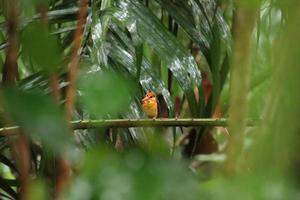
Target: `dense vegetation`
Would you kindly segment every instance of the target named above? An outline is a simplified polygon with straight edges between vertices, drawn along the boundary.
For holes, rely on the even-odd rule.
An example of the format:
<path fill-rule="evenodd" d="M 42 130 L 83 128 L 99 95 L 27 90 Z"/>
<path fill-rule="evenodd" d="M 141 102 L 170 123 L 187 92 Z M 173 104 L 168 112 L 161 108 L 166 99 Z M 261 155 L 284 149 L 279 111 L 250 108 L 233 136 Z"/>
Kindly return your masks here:
<path fill-rule="evenodd" d="M 298 91 L 300 70 L 298 62 L 300 39 L 300 3 L 296 0 L 251 0 L 245 1 L 229 0 L 29 0 L 0 0 L 0 61 L 1 73 L 0 102 L 0 199 L 131 199 L 299 199 L 300 173 L 299 143 L 300 95 Z M 141 108 L 141 99 L 147 91 L 156 92 L 159 105 L 159 115 L 157 120 L 133 121 L 147 117 Z M 163 118 L 170 118 L 177 126 L 165 127 Z M 179 125 L 181 117 L 188 121 L 184 127 Z M 194 118 L 205 119 L 194 122 Z"/>

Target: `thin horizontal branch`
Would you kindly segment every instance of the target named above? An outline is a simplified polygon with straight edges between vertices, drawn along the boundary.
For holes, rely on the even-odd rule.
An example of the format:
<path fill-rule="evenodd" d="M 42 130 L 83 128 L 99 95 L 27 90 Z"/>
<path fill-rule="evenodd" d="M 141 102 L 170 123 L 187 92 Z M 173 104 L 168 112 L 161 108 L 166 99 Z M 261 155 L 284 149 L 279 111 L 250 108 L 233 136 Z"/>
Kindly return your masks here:
<path fill-rule="evenodd" d="M 159 119 L 119 119 L 97 120 L 89 120 L 71 121 L 70 124 L 73 130 L 85 129 L 96 128 L 106 127 L 113 128 L 119 128 L 140 127 L 197 127 L 202 126 L 219 127 L 228 126 L 228 120 L 224 118 L 218 118 L 214 119 L 210 118 L 187 118 L 183 119 L 171 118 L 161 118 Z M 10 127 L 6 127 L 0 128 L 0 136 L 12 136 L 16 134 L 19 127 L 17 126 Z M 255 120 L 250 120 L 246 121 L 248 126 L 255 126 L 258 122 Z"/>
<path fill-rule="evenodd" d="M 177 127 L 200 126 L 226 126 L 227 124 L 227 120 L 225 119 L 186 119 L 167 118 L 163 118 L 161 119 L 121 119 L 101 120 L 81 121 L 77 121 L 71 122 L 72 125 L 74 129 L 83 129 L 99 127 L 109 127 L 116 128 L 121 127 L 119 128 L 136 127 Z"/>

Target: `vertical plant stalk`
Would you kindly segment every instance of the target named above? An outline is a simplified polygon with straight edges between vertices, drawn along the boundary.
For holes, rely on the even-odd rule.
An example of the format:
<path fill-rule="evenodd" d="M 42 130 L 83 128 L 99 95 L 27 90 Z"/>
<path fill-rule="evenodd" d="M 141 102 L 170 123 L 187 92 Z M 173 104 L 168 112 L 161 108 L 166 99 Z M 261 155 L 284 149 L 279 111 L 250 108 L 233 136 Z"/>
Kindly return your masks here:
<path fill-rule="evenodd" d="M 18 46 L 17 37 L 18 15 L 18 3 L 14 0 L 10 0 L 6 5 L 8 17 L 7 15 L 7 41 L 8 45 L 6 49 L 6 58 L 3 70 L 2 77 L 2 81 L 3 86 L 15 87 L 18 76 L 18 67 L 17 62 Z M 13 155 L 13 157 L 17 164 L 19 173 L 19 177 L 18 178 L 20 185 L 18 193 L 19 193 L 19 199 L 23 200 L 27 199 L 28 181 L 29 174 L 30 168 L 30 164 L 29 143 L 27 137 L 23 134 L 19 134 L 16 138 L 12 140 L 11 150 Z M 8 124 L 10 121 L 8 118 Z"/>
<path fill-rule="evenodd" d="M 55 197 L 60 197 L 63 193 L 70 182 L 71 178 L 71 164 L 69 160 L 65 158 L 61 157 L 62 158 L 58 158 L 56 162 L 57 162 L 57 166 L 56 173 L 57 174 L 55 178 L 56 178 L 55 183 Z"/>
<path fill-rule="evenodd" d="M 300 33 L 299 29 L 300 23 L 299 19 L 300 15 L 300 1 L 294 0 L 282 6 L 282 17 L 285 17 L 285 23 L 281 25 L 281 30 L 279 36 L 274 37 L 274 41 L 270 44 L 272 48 L 272 66 L 273 72 L 269 92 L 266 96 L 265 109 L 263 113 L 263 120 L 254 135 L 253 154 L 250 161 L 251 168 L 255 170 L 264 173 L 265 180 L 269 180 L 269 177 L 280 176 L 292 182 L 299 180 L 299 169 L 300 165 L 299 152 L 299 144 L 300 137 L 299 132 L 300 128 L 299 124 L 300 114 L 300 95 L 298 87 L 300 83 L 299 78 L 300 70 L 299 66 L 300 44 Z M 267 171 L 261 169 L 268 169 Z"/>
<path fill-rule="evenodd" d="M 24 134 L 19 134 L 13 142 L 13 146 L 12 144 L 13 150 L 13 156 L 17 163 L 19 174 L 19 181 L 20 185 L 19 192 L 19 199 L 24 200 L 28 199 L 27 190 L 28 192 L 28 180 L 30 169 L 30 159 L 29 146 L 29 142 L 27 138 Z"/>
<path fill-rule="evenodd" d="M 244 136 L 246 125 L 247 108 L 246 101 L 246 97 L 248 93 L 250 74 L 249 53 L 250 55 L 250 41 L 253 28 L 256 20 L 257 10 L 253 8 L 247 7 L 245 5 L 238 4 L 237 9 L 234 14 L 233 23 L 233 36 L 234 42 L 233 46 L 234 50 L 233 60 L 231 69 L 230 88 L 230 95 L 229 122 L 229 132 L 231 136 L 229 141 L 228 148 L 228 158 L 225 164 L 225 173 L 229 175 L 233 175 L 239 171 L 240 165 L 242 162 L 242 156 L 243 148 Z"/>
<path fill-rule="evenodd" d="M 59 157 L 61 158 L 57 158 L 54 162 L 58 162 L 57 163 L 58 168 L 52 169 L 56 171 L 54 179 L 55 181 L 55 192 L 54 196 L 58 197 L 59 196 L 61 195 L 64 190 L 65 186 L 69 183 L 71 174 L 71 167 L 70 163 L 67 158 Z M 56 72 L 52 72 L 50 75 L 49 79 L 50 87 L 52 91 L 52 95 L 58 106 L 58 104 L 61 96 L 59 86 L 59 81 Z M 47 27 L 48 29 L 47 11 L 47 7 L 42 5 L 41 6 L 40 8 L 39 8 L 41 16 L 41 20 L 46 29 Z"/>
<path fill-rule="evenodd" d="M 69 70 L 68 75 L 69 85 L 66 92 L 66 116 L 67 120 L 70 120 L 74 109 L 74 106 L 76 94 L 76 82 L 79 65 L 79 61 L 80 59 L 78 54 L 80 49 L 82 40 L 81 39 L 83 33 L 84 27 L 85 22 L 86 24 L 86 19 L 88 8 L 88 4 L 89 0 L 80 0 L 79 7 L 79 12 L 78 16 L 77 27 L 74 34 L 73 50 L 72 51 L 71 60 L 69 66 Z"/>
<path fill-rule="evenodd" d="M 59 80 L 57 74 L 51 74 L 50 79 L 49 77 L 50 87 L 52 91 L 52 94 L 55 99 L 55 100 L 59 101 L 61 96 L 61 94 L 59 86 Z"/>
<path fill-rule="evenodd" d="M 77 76 L 79 65 L 80 58 L 79 57 L 79 51 L 81 46 L 82 40 L 82 36 L 88 10 L 88 0 L 80 0 L 79 5 L 79 9 L 77 25 L 74 35 L 73 50 L 72 48 L 71 60 L 69 65 L 68 78 L 69 84 L 66 93 L 66 120 L 69 121 L 72 117 L 72 113 L 73 113 L 76 94 L 76 84 Z M 71 166 L 69 160 L 65 158 L 60 158 L 58 161 L 58 175 L 56 181 L 56 188 L 55 195 L 60 196 L 65 189 L 70 180 L 71 176 Z M 55 84 L 54 80 L 51 84 Z"/>
<path fill-rule="evenodd" d="M 55 99 L 55 100 L 59 101 L 61 95 L 60 93 L 59 84 L 59 80 L 57 75 L 55 71 L 54 73 L 51 73 L 49 79 L 50 87 L 52 91 L 52 94 Z M 47 9 L 48 10 L 46 6 L 42 5 L 41 5 L 39 9 L 40 11 L 41 17 L 41 21 L 45 27 L 46 29 L 48 25 L 47 13 Z"/>
<path fill-rule="evenodd" d="M 18 75 L 17 56 L 17 48 L 18 50 L 17 43 L 17 26 L 18 16 L 17 3 L 15 0 L 11 0 L 11 1 L 7 3 L 7 15 L 8 13 L 7 20 L 7 40 L 6 57 L 2 73 L 2 84 L 7 86 L 10 85 L 15 85 Z"/>

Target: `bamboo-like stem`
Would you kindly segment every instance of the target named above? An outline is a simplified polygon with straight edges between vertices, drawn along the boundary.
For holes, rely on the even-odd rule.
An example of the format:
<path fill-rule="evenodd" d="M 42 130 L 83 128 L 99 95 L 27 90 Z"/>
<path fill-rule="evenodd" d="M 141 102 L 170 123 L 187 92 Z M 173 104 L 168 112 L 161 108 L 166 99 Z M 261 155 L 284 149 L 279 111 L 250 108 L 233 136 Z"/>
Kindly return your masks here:
<path fill-rule="evenodd" d="M 187 119 L 165 118 L 161 118 L 163 119 L 120 119 L 102 120 L 80 121 L 75 121 L 71 122 L 73 129 L 84 129 L 91 128 L 104 127 L 117 128 L 140 127 L 182 127 L 205 126 L 226 126 L 227 124 L 227 120 L 225 119 L 198 119 L 200 118 L 194 119 L 193 118 Z"/>
<path fill-rule="evenodd" d="M 208 118 L 187 118 L 183 119 L 171 118 L 162 118 L 160 119 L 119 119 L 97 120 L 89 120 L 71 121 L 70 124 L 73 130 L 85 129 L 96 128 L 106 127 L 113 128 L 119 128 L 140 127 L 194 127 L 201 126 L 222 127 L 228 125 L 228 120 L 225 118 L 214 118 L 216 119 Z M 11 127 L 6 127 L 0 128 L 0 136 L 12 136 L 16 134 L 15 131 L 20 128 L 17 126 L 13 126 Z M 258 122 L 257 120 L 249 119 L 247 121 L 247 126 L 255 126 Z"/>
<path fill-rule="evenodd" d="M 247 108 L 247 97 L 249 88 L 251 71 L 250 58 L 251 49 L 250 48 L 251 35 L 255 25 L 257 15 L 258 7 L 253 6 L 251 7 L 245 3 L 236 1 L 237 7 L 234 14 L 233 21 L 233 40 L 234 38 L 233 47 L 234 51 L 230 73 L 230 96 L 229 119 L 229 125 L 228 129 L 232 136 L 229 141 L 227 150 L 228 154 L 228 158 L 225 164 L 225 173 L 228 175 L 234 175 L 243 170 L 242 164 L 244 160 L 243 151 L 243 144 L 246 126 Z"/>

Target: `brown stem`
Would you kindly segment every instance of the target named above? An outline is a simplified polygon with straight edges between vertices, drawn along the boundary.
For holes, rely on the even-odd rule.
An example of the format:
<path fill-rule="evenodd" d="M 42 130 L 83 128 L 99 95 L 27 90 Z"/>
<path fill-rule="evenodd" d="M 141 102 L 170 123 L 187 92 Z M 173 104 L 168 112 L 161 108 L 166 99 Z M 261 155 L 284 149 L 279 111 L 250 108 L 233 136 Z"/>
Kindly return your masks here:
<path fill-rule="evenodd" d="M 30 169 L 30 162 L 29 143 L 27 138 L 24 134 L 20 134 L 13 142 L 14 155 L 14 159 L 18 162 L 17 163 L 19 174 L 19 180 L 20 184 L 19 193 L 19 199 L 24 200 L 28 199 L 27 195 L 28 187 L 28 180 Z"/>
<path fill-rule="evenodd" d="M 17 3 L 15 0 L 11 0 L 11 1 L 7 3 L 7 11 L 8 15 L 7 24 L 7 40 L 6 57 L 3 69 L 2 76 L 3 85 L 7 86 L 9 85 L 13 85 L 16 83 L 18 75 L 17 58 L 17 48 L 18 50 L 17 43 L 17 26 L 18 16 Z"/>
<path fill-rule="evenodd" d="M 50 76 L 49 80 L 51 91 L 52 89 L 52 94 L 55 99 L 55 100 L 59 101 L 61 95 L 60 94 L 59 84 L 59 80 L 55 72 L 53 73 L 51 73 Z M 48 10 L 46 6 L 42 5 L 41 5 L 39 9 L 40 11 L 41 21 L 43 25 L 44 25 L 46 29 L 48 25 L 48 21 L 47 14 Z"/>
<path fill-rule="evenodd" d="M 55 100 L 59 101 L 61 96 L 59 85 L 59 80 L 56 74 L 52 74 L 50 77 L 50 87 L 52 91 L 52 95 L 55 99 Z"/>
<path fill-rule="evenodd" d="M 55 172 L 56 176 L 54 177 L 55 181 L 55 185 L 54 196 L 57 197 L 61 196 L 61 195 L 70 181 L 71 177 L 71 166 L 69 160 L 63 157 L 59 157 L 54 161 L 57 162 L 58 169 L 53 169 L 58 171 Z M 52 91 L 52 95 L 55 100 L 56 102 L 57 100 L 57 106 L 61 96 L 59 86 L 59 80 L 55 72 L 51 73 L 49 79 L 50 87 Z M 40 9 L 41 16 L 41 20 L 44 25 L 47 26 L 48 22 L 47 17 L 47 7 L 43 6 Z"/>
<path fill-rule="evenodd" d="M 59 157 L 55 162 L 59 163 L 58 164 L 57 174 L 55 184 L 55 197 L 60 197 L 65 190 L 67 186 L 70 182 L 71 178 L 71 164 L 69 160 L 63 157 Z"/>
<path fill-rule="evenodd" d="M 66 92 L 66 116 L 67 120 L 70 120 L 74 109 L 74 106 L 76 94 L 76 82 L 79 65 L 79 51 L 81 44 L 81 38 L 83 33 L 84 25 L 86 21 L 86 17 L 88 9 L 88 0 L 80 0 L 79 9 L 78 19 L 77 23 L 77 27 L 74 34 L 74 41 L 70 64 L 69 65 L 69 70 L 68 75 L 69 85 Z"/>
<path fill-rule="evenodd" d="M 6 4 L 7 14 L 8 14 L 7 19 L 7 43 L 8 45 L 6 49 L 6 57 L 3 69 L 2 76 L 2 84 L 5 86 L 15 87 L 17 81 L 18 75 L 17 55 L 18 51 L 17 37 L 18 15 L 18 5 L 16 0 L 11 0 Z M 18 166 L 19 174 L 18 178 L 20 183 L 19 192 L 19 199 L 23 200 L 27 199 L 28 180 L 30 169 L 30 159 L 28 139 L 22 134 L 18 134 L 18 136 L 12 140 L 13 145 L 11 147 L 11 151 Z M 11 122 L 11 120 L 7 119 L 7 123 Z M 15 130 L 14 133 L 19 132 L 19 130 Z"/>
<path fill-rule="evenodd" d="M 81 46 L 81 38 L 83 33 L 84 25 L 86 21 L 86 17 L 88 10 L 88 0 L 80 0 L 79 7 L 79 11 L 77 25 L 74 35 L 74 39 L 72 53 L 70 62 L 69 67 L 68 78 L 69 84 L 66 93 L 66 118 L 68 122 L 72 117 L 72 113 L 73 113 L 76 94 L 76 82 L 79 65 L 79 61 L 80 59 L 78 54 Z M 65 189 L 70 180 L 71 176 L 71 166 L 69 160 L 65 158 L 60 158 L 58 161 L 58 175 L 56 181 L 56 191 L 55 195 L 60 196 Z M 52 80 L 53 87 L 57 87 L 57 81 Z M 55 96 L 60 94 L 55 94 L 57 90 L 53 90 Z"/>

